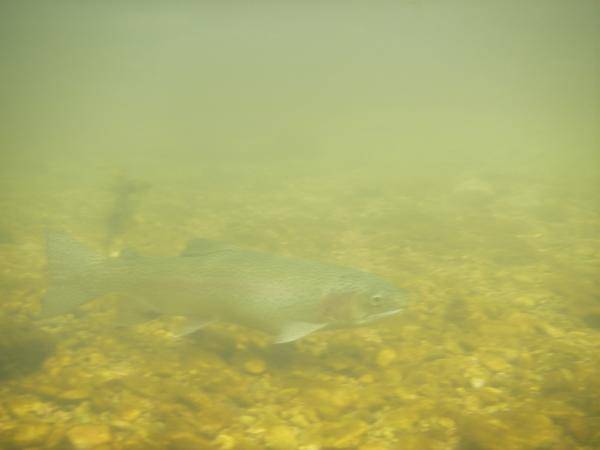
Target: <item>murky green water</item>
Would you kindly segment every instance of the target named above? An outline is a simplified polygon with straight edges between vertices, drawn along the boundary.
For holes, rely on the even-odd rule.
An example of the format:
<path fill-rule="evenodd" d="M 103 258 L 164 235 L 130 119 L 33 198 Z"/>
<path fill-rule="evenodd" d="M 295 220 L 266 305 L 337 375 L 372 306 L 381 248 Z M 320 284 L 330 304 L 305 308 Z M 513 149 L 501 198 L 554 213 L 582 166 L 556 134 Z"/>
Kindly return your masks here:
<path fill-rule="evenodd" d="M 592 449 L 600 447 L 600 206 L 598 14 L 597 2 L 457 3 L 429 1 L 369 4 L 174 4 L 16 4 L 0 6 L 3 102 L 0 147 L 0 447 L 8 449 L 300 449 L 421 450 Z M 410 305 L 401 314 L 365 327 L 315 333 L 288 345 L 273 345 L 269 335 L 229 323 L 216 323 L 187 338 L 173 336 L 173 318 L 116 328 L 114 307 L 125 300 L 116 293 L 95 299 L 72 314 L 41 322 L 35 317 L 47 286 L 44 233 L 46 229 L 64 230 L 101 254 L 115 256 L 128 247 L 143 255 L 176 256 L 192 238 L 216 239 L 256 250 L 358 268 L 385 278 L 410 293 Z"/>

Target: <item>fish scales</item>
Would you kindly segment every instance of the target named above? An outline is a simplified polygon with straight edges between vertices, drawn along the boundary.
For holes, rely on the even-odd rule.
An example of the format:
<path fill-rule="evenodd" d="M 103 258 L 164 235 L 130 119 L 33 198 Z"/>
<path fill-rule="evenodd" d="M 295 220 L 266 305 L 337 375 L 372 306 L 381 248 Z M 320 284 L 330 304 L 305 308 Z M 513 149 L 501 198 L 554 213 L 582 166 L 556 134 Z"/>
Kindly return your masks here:
<path fill-rule="evenodd" d="M 205 323 L 210 319 L 235 323 L 276 335 L 276 342 L 290 342 L 318 330 L 357 326 L 400 312 L 405 307 L 407 296 L 405 291 L 370 273 L 351 268 L 246 250 L 222 243 L 205 240 L 192 240 L 181 255 L 168 257 L 140 256 L 127 251 L 120 258 L 104 258 L 92 252 L 77 241 L 62 233 L 49 233 L 47 237 L 50 281 L 50 286 L 42 304 L 42 316 L 46 317 L 67 313 L 86 301 L 111 292 L 123 293 L 143 307 L 158 314 L 184 316 L 192 322 Z"/>

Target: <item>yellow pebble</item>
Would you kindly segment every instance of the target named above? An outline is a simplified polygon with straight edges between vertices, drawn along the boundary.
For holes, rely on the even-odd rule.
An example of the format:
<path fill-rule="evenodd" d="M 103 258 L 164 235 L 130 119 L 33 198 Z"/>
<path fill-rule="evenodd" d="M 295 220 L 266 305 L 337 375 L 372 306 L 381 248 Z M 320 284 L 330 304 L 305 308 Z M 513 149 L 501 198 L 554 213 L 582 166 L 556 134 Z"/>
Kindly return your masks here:
<path fill-rule="evenodd" d="M 220 434 L 214 439 L 213 444 L 222 450 L 230 450 L 234 448 L 235 446 L 235 439 L 231 436 L 224 434 Z"/>
<path fill-rule="evenodd" d="M 494 372 L 504 372 L 510 370 L 511 366 L 502 358 L 497 356 L 489 356 L 482 358 L 482 363 L 485 367 Z"/>
<path fill-rule="evenodd" d="M 67 438 L 69 442 L 74 449 L 86 449 L 102 445 L 108 443 L 112 440 L 111 433 L 109 427 L 105 425 L 93 425 L 81 425 L 71 428 L 67 433 Z"/>
<path fill-rule="evenodd" d="M 296 437 L 297 433 L 296 429 L 294 428 L 283 425 L 279 425 L 268 430 L 265 436 L 265 440 L 268 448 L 279 450 L 297 449 L 298 445 Z"/>
<path fill-rule="evenodd" d="M 389 348 L 385 348 L 380 350 L 376 358 L 376 362 L 379 367 L 384 368 L 389 366 L 396 358 L 396 353 L 393 349 Z"/>
<path fill-rule="evenodd" d="M 253 374 L 259 374 L 264 372 L 266 368 L 266 365 L 264 361 L 260 359 L 250 359 L 244 363 L 244 368 L 246 372 Z"/>
<path fill-rule="evenodd" d="M 13 436 L 13 442 L 19 447 L 27 447 L 42 443 L 51 431 L 50 425 L 43 423 L 32 423 L 30 424 L 22 424 L 17 427 Z"/>
<path fill-rule="evenodd" d="M 375 380 L 372 374 L 365 374 L 360 377 L 359 380 L 362 383 L 369 384 L 374 382 Z"/>
<path fill-rule="evenodd" d="M 364 444 L 366 445 L 362 445 L 357 449 L 360 450 L 389 450 L 390 448 L 391 447 L 385 446 L 382 444 Z"/>

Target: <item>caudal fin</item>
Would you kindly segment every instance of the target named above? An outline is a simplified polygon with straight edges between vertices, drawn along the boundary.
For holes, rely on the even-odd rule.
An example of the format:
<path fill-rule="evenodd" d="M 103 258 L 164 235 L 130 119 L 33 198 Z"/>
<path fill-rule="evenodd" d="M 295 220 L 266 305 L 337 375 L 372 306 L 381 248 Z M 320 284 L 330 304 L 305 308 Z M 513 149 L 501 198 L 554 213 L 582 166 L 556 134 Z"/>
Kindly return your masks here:
<path fill-rule="evenodd" d="M 68 313 L 81 304 L 92 298 L 98 285 L 95 281 L 97 269 L 104 259 L 65 233 L 48 231 L 46 235 L 49 281 L 49 286 L 46 294 L 42 301 L 41 317 L 49 317 Z"/>

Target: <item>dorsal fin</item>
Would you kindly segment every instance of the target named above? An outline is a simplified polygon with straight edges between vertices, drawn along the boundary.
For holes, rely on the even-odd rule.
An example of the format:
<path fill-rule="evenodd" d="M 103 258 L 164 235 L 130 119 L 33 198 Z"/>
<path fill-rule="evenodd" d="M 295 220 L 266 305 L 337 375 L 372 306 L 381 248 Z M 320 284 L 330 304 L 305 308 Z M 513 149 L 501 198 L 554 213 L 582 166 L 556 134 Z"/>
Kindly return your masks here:
<path fill-rule="evenodd" d="M 199 256 L 221 252 L 231 250 L 235 248 L 235 247 L 229 244 L 219 241 L 215 241 L 207 239 L 193 239 L 188 242 L 185 248 L 181 253 L 181 256 Z"/>

